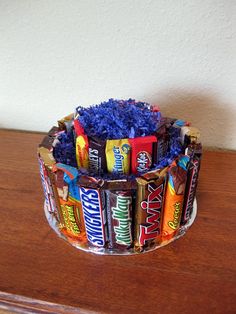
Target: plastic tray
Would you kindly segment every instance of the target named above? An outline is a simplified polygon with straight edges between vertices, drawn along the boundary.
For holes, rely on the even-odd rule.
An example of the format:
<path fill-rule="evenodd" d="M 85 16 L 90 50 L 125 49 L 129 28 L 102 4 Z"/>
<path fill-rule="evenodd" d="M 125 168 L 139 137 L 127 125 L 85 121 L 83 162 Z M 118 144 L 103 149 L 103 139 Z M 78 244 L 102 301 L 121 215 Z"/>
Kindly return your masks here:
<path fill-rule="evenodd" d="M 166 240 L 160 244 L 155 244 L 152 246 L 144 249 L 141 253 L 137 252 L 133 249 L 126 250 L 122 250 L 103 248 L 93 246 L 88 243 L 80 243 L 71 238 L 64 235 L 60 230 L 59 225 L 54 215 L 48 211 L 47 206 L 45 201 L 44 207 L 45 215 L 51 228 L 56 232 L 58 236 L 68 242 L 73 246 L 80 250 L 92 253 L 103 255 L 128 255 L 141 254 L 155 250 L 164 246 L 178 239 L 184 235 L 193 223 L 196 217 L 197 213 L 197 203 L 195 198 L 193 206 L 193 211 L 190 219 L 186 225 L 180 227 L 178 231 L 174 237 L 168 240 Z"/>

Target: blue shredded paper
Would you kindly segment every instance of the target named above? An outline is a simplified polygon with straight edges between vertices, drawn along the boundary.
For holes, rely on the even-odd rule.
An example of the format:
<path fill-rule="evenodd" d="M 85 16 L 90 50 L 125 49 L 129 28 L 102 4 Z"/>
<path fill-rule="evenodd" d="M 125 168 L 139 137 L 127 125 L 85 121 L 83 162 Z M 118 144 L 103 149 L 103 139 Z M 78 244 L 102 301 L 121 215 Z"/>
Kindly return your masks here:
<path fill-rule="evenodd" d="M 86 135 L 104 140 L 111 139 L 131 138 L 152 135 L 156 131 L 166 118 L 162 118 L 160 112 L 152 111 L 152 107 L 148 103 L 142 102 L 137 102 L 133 99 L 123 100 L 118 100 L 110 99 L 106 102 L 103 102 L 99 105 L 95 105 L 85 108 L 80 106 L 76 108 L 77 118 L 84 129 Z M 53 151 L 54 157 L 57 162 L 65 164 L 77 168 L 75 142 L 75 137 L 73 127 L 57 136 L 58 141 Z M 168 126 L 168 132 L 170 137 L 169 148 L 165 157 L 156 164 L 149 170 L 160 169 L 171 164 L 176 157 L 183 153 L 183 147 L 180 140 L 180 127 L 184 122 L 178 119 L 174 126 Z M 101 176 L 94 175 L 94 177 L 101 177 L 104 179 L 108 178 L 117 179 L 127 178 L 131 180 L 135 179 L 133 174 L 129 176 L 116 174 L 104 174 Z M 92 175 L 87 169 L 78 169 L 78 175 Z"/>
<path fill-rule="evenodd" d="M 91 137 L 97 137 L 103 140 L 112 139 L 130 138 L 150 135 L 154 133 L 157 129 L 161 119 L 161 115 L 160 112 L 150 111 L 151 107 L 148 103 L 142 102 L 136 102 L 134 99 L 122 100 L 109 99 L 107 102 L 103 102 L 99 105 L 94 105 L 87 108 L 80 106 L 75 109 L 78 115 L 78 119 L 84 129 L 86 134 Z"/>
<path fill-rule="evenodd" d="M 67 132 L 64 132 L 58 135 L 58 142 L 54 148 L 53 153 L 55 160 L 59 163 L 61 163 L 75 167 L 77 167 L 76 157 L 76 153 L 73 130 L 72 129 Z"/>

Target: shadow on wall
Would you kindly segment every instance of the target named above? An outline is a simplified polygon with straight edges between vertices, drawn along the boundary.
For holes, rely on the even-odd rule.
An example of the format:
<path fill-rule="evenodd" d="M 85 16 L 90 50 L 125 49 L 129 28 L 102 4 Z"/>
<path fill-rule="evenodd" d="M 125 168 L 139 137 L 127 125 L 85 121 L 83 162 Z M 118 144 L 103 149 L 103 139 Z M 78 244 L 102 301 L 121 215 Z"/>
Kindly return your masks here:
<path fill-rule="evenodd" d="M 164 116 L 182 119 L 189 121 L 191 124 L 199 129 L 201 133 L 201 142 L 205 147 L 220 148 L 233 148 L 236 143 L 231 125 L 234 126 L 233 121 L 235 116 L 234 113 L 226 110 L 227 106 L 226 104 L 221 103 L 220 99 L 217 99 L 209 94 L 201 92 L 189 92 L 175 90 L 160 92 L 157 100 L 156 96 L 152 102 L 160 105 L 161 111 Z"/>

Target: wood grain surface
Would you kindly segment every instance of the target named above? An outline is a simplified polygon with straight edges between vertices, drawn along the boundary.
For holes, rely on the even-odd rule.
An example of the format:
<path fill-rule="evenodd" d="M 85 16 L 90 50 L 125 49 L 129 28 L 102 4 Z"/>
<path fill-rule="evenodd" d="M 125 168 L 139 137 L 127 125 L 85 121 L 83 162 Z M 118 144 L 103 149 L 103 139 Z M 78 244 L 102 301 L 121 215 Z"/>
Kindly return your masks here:
<path fill-rule="evenodd" d="M 36 155 L 36 149 L 44 134 L 0 130 L 0 137 L 0 218 L 0 292 L 0 307 L 8 302 L 11 295 L 14 304 L 14 295 L 19 295 L 29 299 L 45 301 L 66 306 L 76 307 L 78 313 L 161 313 L 236 313 L 236 177 L 236 153 L 204 151 L 197 198 L 198 204 L 198 214 L 195 222 L 184 237 L 165 247 L 152 252 L 137 256 L 99 256 L 77 250 L 58 237 L 50 228 L 44 216 L 43 205 L 44 201 Z M 54 313 L 59 313 L 55 307 Z"/>

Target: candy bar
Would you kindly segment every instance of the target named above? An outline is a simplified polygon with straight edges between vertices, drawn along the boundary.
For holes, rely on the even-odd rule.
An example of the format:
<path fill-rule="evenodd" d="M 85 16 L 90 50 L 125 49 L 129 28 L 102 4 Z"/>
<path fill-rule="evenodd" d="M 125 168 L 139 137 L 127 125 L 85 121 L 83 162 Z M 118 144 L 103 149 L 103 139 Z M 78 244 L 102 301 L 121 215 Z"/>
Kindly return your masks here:
<path fill-rule="evenodd" d="M 142 251 L 146 247 L 154 245 L 158 240 L 160 236 L 161 228 L 161 219 L 163 206 L 165 186 L 165 178 L 167 169 L 163 169 L 161 172 L 157 171 L 147 175 L 143 177 L 137 178 L 138 187 L 137 192 L 136 204 L 135 213 L 135 249 L 138 251 Z"/>
<path fill-rule="evenodd" d="M 118 140 L 107 140 L 106 147 L 106 154 L 107 168 L 109 173 L 128 174 L 129 174 L 130 168 L 130 147 L 129 140 L 127 139 L 122 139 Z"/>
<path fill-rule="evenodd" d="M 112 192 L 108 190 L 106 192 L 106 205 L 108 225 L 109 243 L 109 248 L 117 248 L 121 249 L 130 247 L 132 243 L 132 194 L 130 190 L 124 191 L 114 191 Z"/>
<path fill-rule="evenodd" d="M 185 225 L 189 220 L 191 217 L 192 212 L 193 208 L 193 203 L 195 198 L 197 186 L 199 170 L 200 170 L 201 154 L 201 144 L 190 144 L 186 152 L 186 153 L 190 154 L 191 159 L 190 160 L 187 175 L 187 181 L 184 199 L 182 214 L 181 219 L 181 225 Z"/>
<path fill-rule="evenodd" d="M 163 241 L 171 239 L 175 235 L 178 230 L 180 223 L 182 211 L 184 196 L 185 188 L 187 177 L 187 168 L 189 160 L 189 156 L 181 156 L 178 161 L 174 161 L 170 167 L 168 173 L 168 181 L 166 189 L 164 211 L 162 227 L 162 231 Z"/>
<path fill-rule="evenodd" d="M 104 191 L 99 189 L 95 189 L 80 187 L 80 194 L 85 224 L 86 232 L 88 240 L 92 245 L 100 247 L 104 247 L 108 238 L 107 238 L 105 206 L 105 202 Z"/>
<path fill-rule="evenodd" d="M 153 161 L 152 162 L 153 149 L 153 145 L 157 142 L 157 138 L 154 136 L 148 136 L 144 137 L 139 137 L 130 139 L 131 149 L 131 172 L 134 174 L 142 173 L 147 171 L 151 168 Z"/>
<path fill-rule="evenodd" d="M 95 174 L 96 175 L 100 175 L 107 172 L 106 169 L 106 159 L 105 150 L 106 142 L 98 139 L 89 139 L 89 170 L 90 172 Z"/>
<path fill-rule="evenodd" d="M 70 236 L 77 237 L 81 241 L 86 241 L 85 227 L 84 222 L 82 208 L 80 199 L 79 188 L 77 184 L 78 174 L 78 170 L 73 167 L 59 163 L 58 163 L 53 166 L 53 170 L 55 179 L 55 184 L 58 193 L 60 205 L 60 212 L 63 219 L 63 223 L 64 227 L 63 232 Z"/>

